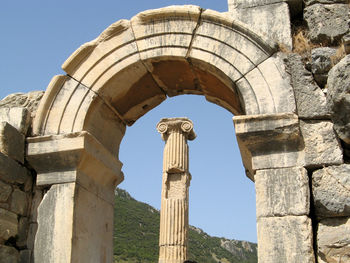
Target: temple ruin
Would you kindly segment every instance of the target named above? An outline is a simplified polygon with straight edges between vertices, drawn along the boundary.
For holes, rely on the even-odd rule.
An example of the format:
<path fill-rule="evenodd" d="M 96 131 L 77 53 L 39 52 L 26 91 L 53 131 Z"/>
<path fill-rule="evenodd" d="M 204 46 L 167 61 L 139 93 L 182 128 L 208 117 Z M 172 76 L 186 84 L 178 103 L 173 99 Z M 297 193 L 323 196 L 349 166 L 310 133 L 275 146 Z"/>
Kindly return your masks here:
<path fill-rule="evenodd" d="M 18 262 L 75 262 L 113 262 L 113 212 L 115 187 L 123 181 L 122 164 L 118 159 L 119 145 L 128 126 L 169 97 L 185 94 L 201 95 L 231 112 L 246 174 L 255 183 L 257 211 L 258 257 L 260 263 L 295 263 L 350 262 L 350 151 L 349 112 L 350 72 L 349 1 L 297 0 L 228 0 L 229 11 L 224 13 L 203 9 L 197 6 L 174 6 L 142 12 L 128 20 L 121 20 L 111 25 L 94 40 L 84 44 L 69 57 L 62 67 L 66 74 L 53 77 L 45 92 L 6 98 L 0 104 L 0 256 Z M 165 165 L 165 172 L 172 177 L 184 179 L 184 193 L 190 178 L 187 170 L 178 163 Z M 297 20 L 302 20 L 301 31 L 296 30 Z M 161 132 L 166 128 L 161 122 L 157 129 Z"/>

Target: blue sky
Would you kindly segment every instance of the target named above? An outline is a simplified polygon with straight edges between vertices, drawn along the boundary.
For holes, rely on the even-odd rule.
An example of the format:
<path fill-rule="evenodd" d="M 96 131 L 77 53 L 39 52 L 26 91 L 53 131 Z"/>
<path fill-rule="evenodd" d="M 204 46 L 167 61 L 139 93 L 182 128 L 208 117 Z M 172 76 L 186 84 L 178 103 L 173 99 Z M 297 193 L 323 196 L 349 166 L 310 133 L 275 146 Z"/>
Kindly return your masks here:
<path fill-rule="evenodd" d="M 255 192 L 254 185 L 245 175 L 235 136 L 231 113 L 224 109 L 208 102 L 201 96 L 184 95 L 168 99 L 136 122 L 133 126 L 128 128 L 120 150 L 120 159 L 124 164 L 123 171 L 126 179 L 120 186 L 137 199 L 150 204 L 159 209 L 160 205 L 163 142 L 155 127 L 159 120 L 164 117 L 187 117 L 193 120 L 197 138 L 190 142 L 190 171 L 192 175 L 190 190 L 190 224 L 200 228 L 212 235 L 256 242 Z M 193 4 L 223 12 L 227 11 L 227 0 L 170 1 L 166 0 L 146 1 L 137 0 L 121 1 L 91 1 L 87 0 L 67 1 L 14 1 L 2 1 L 0 12 L 0 31 L 1 35 L 0 54 L 0 99 L 11 93 L 38 90 L 45 90 L 52 77 L 58 74 L 65 74 L 61 69 L 62 63 L 81 45 L 95 38 L 108 26 L 120 19 L 127 19 L 144 10 L 173 5 Z"/>

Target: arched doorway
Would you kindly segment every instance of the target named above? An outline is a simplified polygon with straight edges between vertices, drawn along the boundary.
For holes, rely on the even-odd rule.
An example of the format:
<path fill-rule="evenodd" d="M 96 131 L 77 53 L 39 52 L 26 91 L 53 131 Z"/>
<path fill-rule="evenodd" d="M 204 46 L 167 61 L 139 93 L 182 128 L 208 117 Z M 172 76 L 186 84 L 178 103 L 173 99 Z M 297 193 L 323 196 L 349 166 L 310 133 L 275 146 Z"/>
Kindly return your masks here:
<path fill-rule="evenodd" d="M 126 125 L 131 125 L 140 117 L 170 96 L 185 94 L 197 94 L 225 108 L 235 115 L 236 132 L 247 174 L 252 180 L 260 180 L 257 199 L 258 209 L 258 242 L 264 239 L 258 259 L 290 257 L 290 249 L 299 248 L 302 241 L 301 253 L 306 261 L 310 260 L 311 238 L 311 222 L 308 216 L 309 211 L 304 207 L 309 203 L 307 191 L 302 192 L 302 200 L 288 201 L 276 210 L 267 206 L 274 206 L 275 196 L 265 195 L 265 184 L 276 184 L 272 191 L 281 191 L 281 187 L 292 196 L 300 181 L 293 177 L 305 179 L 306 174 L 302 167 L 304 161 L 302 156 L 303 144 L 300 136 L 293 89 L 281 58 L 274 44 L 250 31 L 243 25 L 223 14 L 193 6 L 180 6 L 142 12 L 129 21 L 123 20 L 110 26 L 96 39 L 80 47 L 62 66 L 68 75 L 54 77 L 49 86 L 41 103 L 33 125 L 33 137 L 28 139 L 28 159 L 38 173 L 37 185 L 48 186 L 48 191 L 39 207 L 39 225 L 35 245 L 35 261 L 70 262 L 112 262 L 113 201 L 114 189 L 123 179 L 120 162 L 118 158 L 119 146 L 125 132 Z M 279 234 L 278 225 L 282 228 L 295 229 L 293 241 L 283 250 L 279 244 L 271 245 Z M 293 174 L 282 187 L 275 180 L 269 181 L 270 173 L 277 177 Z M 286 214 L 293 217 L 280 218 Z"/>

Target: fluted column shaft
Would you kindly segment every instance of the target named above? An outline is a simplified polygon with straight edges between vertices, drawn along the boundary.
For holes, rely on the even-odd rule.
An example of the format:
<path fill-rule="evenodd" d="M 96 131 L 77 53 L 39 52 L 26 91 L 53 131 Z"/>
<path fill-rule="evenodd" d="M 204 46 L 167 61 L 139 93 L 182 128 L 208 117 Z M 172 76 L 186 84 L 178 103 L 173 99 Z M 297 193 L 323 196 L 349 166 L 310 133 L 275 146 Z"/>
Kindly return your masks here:
<path fill-rule="evenodd" d="M 162 138 L 165 142 L 163 161 L 162 196 L 161 204 L 160 227 L 159 248 L 160 246 L 159 259 L 159 263 L 183 263 L 187 258 L 188 236 L 188 190 L 191 178 L 188 165 L 188 149 L 187 140 L 194 140 L 195 135 L 192 122 L 186 118 L 172 118 L 170 119 L 162 119 L 157 126 L 158 131 L 162 134 Z"/>

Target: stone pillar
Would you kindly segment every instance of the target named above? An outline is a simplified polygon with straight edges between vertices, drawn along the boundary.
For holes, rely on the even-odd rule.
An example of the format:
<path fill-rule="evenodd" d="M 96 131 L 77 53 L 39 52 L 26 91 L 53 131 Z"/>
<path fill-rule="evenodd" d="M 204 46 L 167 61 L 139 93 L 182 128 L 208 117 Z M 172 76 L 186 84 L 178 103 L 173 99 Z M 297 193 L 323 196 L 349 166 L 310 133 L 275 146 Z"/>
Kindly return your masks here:
<path fill-rule="evenodd" d="M 159 263 L 183 263 L 187 258 L 188 236 L 188 190 L 190 183 L 191 177 L 188 166 L 188 149 L 187 140 L 193 140 L 196 136 L 193 130 L 193 122 L 186 118 L 165 118 L 160 121 L 157 126 L 157 130 L 160 132 L 165 143 L 163 162 L 162 195 L 161 204 L 160 227 L 159 248 L 160 246 L 159 259 Z"/>
<path fill-rule="evenodd" d="M 121 170 L 121 164 L 114 155 L 110 152 L 90 133 L 84 131 L 68 134 L 27 138 L 28 145 L 27 154 L 28 161 L 37 172 L 36 185 L 46 190 L 43 199 L 38 207 L 37 216 L 38 227 L 35 238 L 34 251 L 34 263 L 47 262 L 55 263 L 62 262 L 72 263 L 93 262 L 113 263 L 113 239 L 114 193 L 115 187 L 124 179 Z"/>
<path fill-rule="evenodd" d="M 315 263 L 313 247 L 313 233 L 310 215 L 310 191 L 307 171 L 304 167 L 310 158 L 305 154 L 310 148 L 307 137 L 301 133 L 300 122 L 297 115 L 289 113 L 267 115 L 241 116 L 234 117 L 235 129 L 244 165 L 247 171 L 247 175 L 255 182 L 256 197 L 258 251 L 258 263 L 280 262 L 287 263 L 303 262 L 308 263 Z M 322 140 L 317 143 L 321 144 Z"/>

